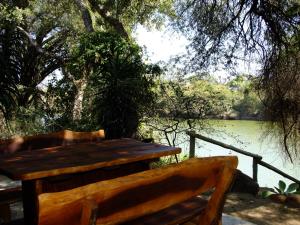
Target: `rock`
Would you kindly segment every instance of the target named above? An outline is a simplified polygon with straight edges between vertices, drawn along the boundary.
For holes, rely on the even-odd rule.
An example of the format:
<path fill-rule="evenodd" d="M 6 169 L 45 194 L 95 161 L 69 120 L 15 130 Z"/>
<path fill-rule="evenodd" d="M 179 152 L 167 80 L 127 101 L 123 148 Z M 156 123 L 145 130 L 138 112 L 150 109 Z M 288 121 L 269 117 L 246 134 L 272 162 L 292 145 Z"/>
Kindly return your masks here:
<path fill-rule="evenodd" d="M 287 198 L 287 196 L 282 194 L 273 194 L 268 197 L 273 201 L 277 203 L 285 203 L 285 202 Z"/>
<path fill-rule="evenodd" d="M 298 194 L 289 194 L 291 195 L 287 196 L 285 203 L 289 206 L 295 208 L 300 208 L 300 195 Z"/>
<path fill-rule="evenodd" d="M 247 193 L 254 195 L 257 195 L 259 190 L 259 186 L 257 182 L 255 182 L 252 178 L 247 175 L 243 173 L 239 170 L 237 170 L 236 173 L 236 177 L 231 189 L 230 192 Z"/>

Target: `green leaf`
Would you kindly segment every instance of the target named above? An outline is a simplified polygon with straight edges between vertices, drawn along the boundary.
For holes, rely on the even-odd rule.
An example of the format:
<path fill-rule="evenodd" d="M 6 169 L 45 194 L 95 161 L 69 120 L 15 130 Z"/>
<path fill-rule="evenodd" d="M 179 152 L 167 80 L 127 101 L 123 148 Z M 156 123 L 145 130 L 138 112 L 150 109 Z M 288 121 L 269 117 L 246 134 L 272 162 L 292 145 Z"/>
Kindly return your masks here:
<path fill-rule="evenodd" d="M 263 191 L 261 195 L 263 198 L 266 198 L 273 194 L 274 194 L 274 192 L 268 191 Z"/>
<path fill-rule="evenodd" d="M 281 191 L 281 193 L 284 193 L 286 188 L 286 186 L 285 181 L 284 183 L 281 179 L 279 182 L 279 188 Z"/>
<path fill-rule="evenodd" d="M 295 183 L 293 183 L 289 185 L 286 192 L 289 193 L 295 192 L 299 187 L 299 184 Z"/>
<path fill-rule="evenodd" d="M 283 194 L 284 192 L 279 189 L 280 188 L 274 187 L 277 191 L 278 194 Z"/>

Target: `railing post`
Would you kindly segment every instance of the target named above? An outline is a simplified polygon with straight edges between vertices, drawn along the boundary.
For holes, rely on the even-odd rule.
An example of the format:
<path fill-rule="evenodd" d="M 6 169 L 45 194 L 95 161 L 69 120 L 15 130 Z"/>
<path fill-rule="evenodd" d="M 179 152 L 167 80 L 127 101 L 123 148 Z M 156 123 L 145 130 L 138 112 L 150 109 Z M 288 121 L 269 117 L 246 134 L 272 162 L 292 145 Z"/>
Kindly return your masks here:
<path fill-rule="evenodd" d="M 257 178 L 258 168 L 258 159 L 254 157 L 253 158 L 253 179 L 256 183 L 257 182 Z"/>
<path fill-rule="evenodd" d="M 196 140 L 195 135 L 195 131 L 191 131 L 189 132 L 190 140 L 190 147 L 189 154 L 189 158 L 194 158 L 195 156 L 195 138 Z"/>

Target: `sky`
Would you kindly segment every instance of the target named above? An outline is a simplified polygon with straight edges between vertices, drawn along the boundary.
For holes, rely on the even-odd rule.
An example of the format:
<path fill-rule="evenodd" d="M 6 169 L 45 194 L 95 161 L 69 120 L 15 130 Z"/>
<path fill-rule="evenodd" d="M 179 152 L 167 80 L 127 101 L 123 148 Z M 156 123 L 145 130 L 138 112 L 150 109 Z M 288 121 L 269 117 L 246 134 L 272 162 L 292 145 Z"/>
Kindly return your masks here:
<path fill-rule="evenodd" d="M 190 42 L 182 35 L 169 28 L 163 26 L 161 30 L 150 30 L 140 25 L 139 25 L 135 31 L 134 36 L 138 44 L 146 49 L 146 53 L 148 57 L 146 61 L 153 63 L 157 63 L 161 61 L 166 62 L 172 57 L 186 53 L 186 47 Z M 259 69 L 259 65 L 253 62 L 247 63 L 241 61 L 238 65 L 236 69 L 238 73 L 252 74 L 253 75 L 257 74 Z M 221 81 L 223 81 L 230 77 L 230 73 L 222 69 L 214 70 L 209 72 Z"/>
<path fill-rule="evenodd" d="M 147 51 L 148 58 L 151 63 L 156 63 L 160 61 L 166 62 L 173 56 L 185 53 L 186 47 L 190 42 L 182 35 L 165 27 L 160 30 L 149 30 L 143 26 L 139 25 L 136 30 L 134 36 L 140 46 L 146 47 Z"/>
<path fill-rule="evenodd" d="M 186 53 L 186 48 L 189 42 L 183 35 L 177 32 L 166 26 L 163 26 L 160 30 L 154 29 L 150 30 L 146 28 L 141 25 L 138 25 L 133 35 L 139 45 L 145 49 L 146 57 L 146 62 L 152 63 L 156 63 L 163 62 L 167 63 L 172 57 Z M 254 63 L 246 64 L 241 62 L 236 70 L 240 73 L 255 74 L 258 69 L 258 65 Z M 216 79 L 221 82 L 225 82 L 230 75 L 230 73 L 222 69 L 210 71 L 210 73 L 214 75 Z M 52 76 L 48 76 L 42 83 L 42 85 L 47 85 L 52 78 Z M 55 74 L 59 79 L 61 76 L 61 72 L 56 70 Z"/>

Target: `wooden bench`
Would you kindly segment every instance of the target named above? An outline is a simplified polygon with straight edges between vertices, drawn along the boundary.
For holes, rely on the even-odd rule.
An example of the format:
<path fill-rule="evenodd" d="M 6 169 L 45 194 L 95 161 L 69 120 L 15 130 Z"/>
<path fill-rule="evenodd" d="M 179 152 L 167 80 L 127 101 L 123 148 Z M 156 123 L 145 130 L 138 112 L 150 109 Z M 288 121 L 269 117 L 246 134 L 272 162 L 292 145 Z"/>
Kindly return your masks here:
<path fill-rule="evenodd" d="M 51 147 L 69 145 L 79 143 L 93 142 L 105 139 L 104 130 L 100 130 L 91 132 L 77 132 L 69 130 L 64 130 L 62 131 L 47 134 L 43 134 L 32 136 L 17 137 L 15 138 L 4 140 L 0 140 L 0 155 L 11 154 L 15 152 L 22 151 L 30 151 L 43 148 L 47 148 Z M 6 222 L 11 218 L 9 205 L 17 201 L 21 200 L 22 192 L 21 194 L 22 189 L 19 181 L 12 186 L 0 189 L 0 217 Z"/>
<path fill-rule="evenodd" d="M 221 215 L 225 199 L 225 195 L 233 180 L 236 167 L 238 162 L 237 157 L 229 156 L 227 157 L 211 157 L 198 159 L 196 158 L 185 161 L 181 163 L 161 168 L 146 171 L 110 180 L 95 183 L 63 192 L 41 194 L 38 199 L 39 203 L 39 225 L 92 225 L 99 224 L 156 225 L 187 224 L 221 225 Z M 214 190 L 208 201 L 198 196 L 202 193 Z"/>

